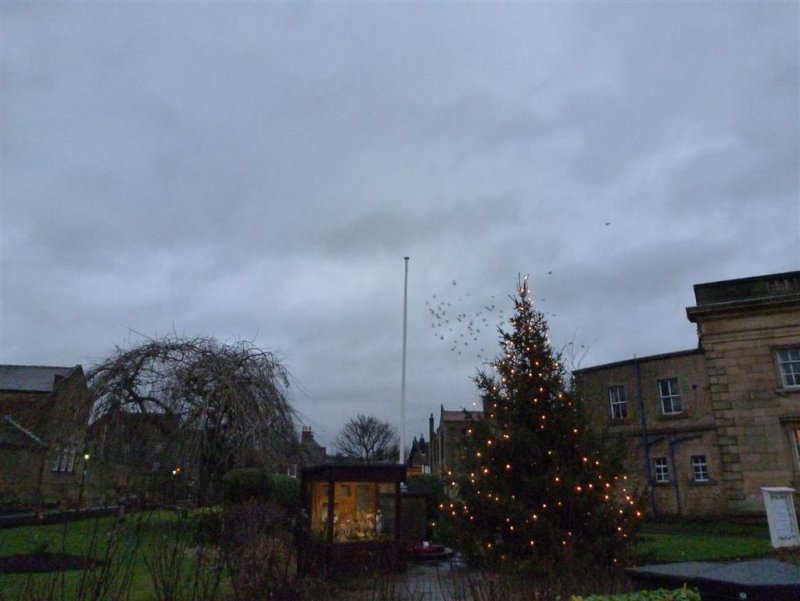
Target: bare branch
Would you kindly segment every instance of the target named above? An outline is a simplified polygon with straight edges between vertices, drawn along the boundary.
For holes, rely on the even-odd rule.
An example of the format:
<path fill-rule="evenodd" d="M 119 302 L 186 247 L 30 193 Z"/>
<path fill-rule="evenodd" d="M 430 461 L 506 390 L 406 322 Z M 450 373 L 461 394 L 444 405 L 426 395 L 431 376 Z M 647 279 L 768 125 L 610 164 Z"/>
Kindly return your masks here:
<path fill-rule="evenodd" d="M 290 462 L 296 446 L 295 414 L 288 400 L 289 373 L 276 357 L 246 341 L 226 345 L 211 338 L 200 337 L 189 339 L 170 336 L 157 340 L 147 339 L 140 345 L 126 350 L 118 347 L 110 357 L 89 372 L 88 377 L 96 399 L 94 418 L 117 413 L 152 413 L 175 416 L 173 420 L 164 420 L 164 424 L 175 424 L 175 431 L 167 433 L 175 444 L 180 445 L 184 455 L 193 459 L 205 484 L 222 476 L 227 469 L 241 465 L 268 464 L 273 467 Z"/>
<path fill-rule="evenodd" d="M 358 415 L 344 426 L 334 442 L 335 447 L 345 456 L 367 462 L 391 460 L 397 456 L 399 443 L 399 439 L 395 428 L 388 423 L 371 416 Z"/>

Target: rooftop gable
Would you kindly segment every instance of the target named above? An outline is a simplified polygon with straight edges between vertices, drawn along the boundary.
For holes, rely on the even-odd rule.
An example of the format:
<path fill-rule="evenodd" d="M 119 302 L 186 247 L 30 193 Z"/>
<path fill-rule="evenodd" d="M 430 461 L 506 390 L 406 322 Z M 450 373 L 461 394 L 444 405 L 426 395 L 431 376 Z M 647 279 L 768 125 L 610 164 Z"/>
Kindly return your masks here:
<path fill-rule="evenodd" d="M 76 367 L 19 366 L 15 365 L 0 365 L 0 390 L 4 391 L 27 392 L 53 392 L 57 377 L 68 377 Z"/>
<path fill-rule="evenodd" d="M 442 410 L 441 417 L 441 422 L 461 422 L 469 420 L 467 419 L 477 420 L 482 418 L 483 414 L 481 411 L 474 411 L 460 410 L 458 411 Z"/>

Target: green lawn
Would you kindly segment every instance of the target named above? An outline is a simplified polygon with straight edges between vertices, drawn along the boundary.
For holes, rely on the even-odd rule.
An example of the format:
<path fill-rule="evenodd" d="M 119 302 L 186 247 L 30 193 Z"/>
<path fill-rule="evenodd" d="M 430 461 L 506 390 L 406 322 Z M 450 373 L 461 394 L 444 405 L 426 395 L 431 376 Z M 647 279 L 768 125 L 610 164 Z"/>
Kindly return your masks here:
<path fill-rule="evenodd" d="M 184 535 L 176 535 L 172 529 L 181 523 L 173 512 L 153 512 L 129 517 L 124 524 L 115 526 L 115 518 L 79 521 L 61 525 L 30 527 L 0 530 L 0 555 L 26 554 L 38 550 L 91 556 L 97 559 L 110 559 L 104 568 L 89 570 L 36 575 L 14 575 L 0 574 L 0 601 L 16 601 L 20 599 L 50 598 L 54 601 L 108 599 L 114 598 L 113 589 L 98 595 L 87 594 L 87 588 L 115 570 L 115 581 L 129 589 L 131 595 L 124 597 L 133 601 L 150 601 L 156 598 L 148 560 L 175 558 L 183 574 L 187 576 L 191 565 L 195 565 L 192 545 L 180 546 L 189 539 Z M 638 538 L 637 549 L 639 563 L 690 561 L 710 561 L 750 557 L 772 553 L 767 527 L 721 523 L 715 524 L 644 524 Z M 31 586 L 40 590 L 55 586 L 55 595 L 29 595 L 24 592 Z M 227 580 L 222 586 L 229 591 Z M 84 593 L 78 595 L 82 585 Z"/>
<path fill-rule="evenodd" d="M 37 526 L 0 530 L 0 555 L 28 554 L 37 551 L 83 555 L 106 561 L 105 566 L 85 571 L 74 571 L 46 574 L 0 574 L 0 601 L 28 598 L 24 591 L 31 588 L 39 591 L 37 598 L 43 597 L 42 591 L 55 587 L 55 599 L 78 599 L 113 598 L 113 586 L 130 589 L 130 601 L 149 601 L 153 599 L 153 582 L 147 564 L 148 557 L 152 561 L 157 555 L 168 556 L 170 549 L 179 541 L 169 530 L 177 524 L 175 514 L 167 512 L 154 512 L 130 517 L 121 525 L 112 517 L 66 523 L 57 525 Z M 104 582 L 112 583 L 112 589 L 102 594 L 91 594 L 88 590 Z M 181 561 L 186 561 L 182 554 Z"/>
<path fill-rule="evenodd" d="M 93 540 L 106 536 L 113 526 L 115 518 L 111 517 L 107 517 L 94 520 L 85 520 L 52 525 L 24 527 L 0 530 L 0 555 L 10 555 L 22 553 L 28 553 L 46 548 L 47 552 L 83 553 L 89 548 Z"/>
<path fill-rule="evenodd" d="M 769 537 L 767 526 L 723 523 L 687 523 L 683 524 L 645 524 L 642 528 L 637 545 L 637 552 L 644 560 L 655 562 L 710 561 L 750 557 L 767 554 L 773 552 Z"/>

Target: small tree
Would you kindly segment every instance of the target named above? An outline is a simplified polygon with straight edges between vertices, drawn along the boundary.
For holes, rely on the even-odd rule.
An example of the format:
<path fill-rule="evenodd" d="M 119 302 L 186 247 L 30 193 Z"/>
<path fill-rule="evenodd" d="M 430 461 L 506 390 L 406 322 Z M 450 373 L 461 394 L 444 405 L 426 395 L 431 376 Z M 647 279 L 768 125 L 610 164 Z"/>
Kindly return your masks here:
<path fill-rule="evenodd" d="M 522 279 L 514 299 L 515 311 L 510 332 L 500 329 L 501 353 L 492 365 L 493 373 L 479 372 L 475 379 L 483 401 L 484 419 L 470 421 L 466 446 L 466 472 L 463 476 L 458 500 L 446 506 L 473 555 L 490 561 L 501 559 L 531 560 L 548 563 L 576 556 L 600 565 L 613 564 L 628 545 L 628 524 L 637 511 L 625 487 L 618 461 L 611 457 L 599 440 L 588 430 L 581 402 L 572 391 L 559 356 L 550 346 L 544 316 L 533 308 L 526 279 Z"/>
<path fill-rule="evenodd" d="M 335 440 L 334 445 L 339 452 L 347 458 L 365 462 L 396 461 L 398 456 L 399 438 L 394 427 L 389 423 L 372 416 L 359 415 L 346 423 Z"/>

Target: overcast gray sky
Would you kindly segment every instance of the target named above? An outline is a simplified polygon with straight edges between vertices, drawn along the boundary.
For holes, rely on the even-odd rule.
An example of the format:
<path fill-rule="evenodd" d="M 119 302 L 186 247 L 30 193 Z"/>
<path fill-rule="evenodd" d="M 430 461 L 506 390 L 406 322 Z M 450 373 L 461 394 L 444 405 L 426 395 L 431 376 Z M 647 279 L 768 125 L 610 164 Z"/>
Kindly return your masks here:
<path fill-rule="evenodd" d="M 537 306 L 548 314 L 554 346 L 588 346 L 582 366 L 695 347 L 696 337 L 683 309 L 694 303 L 692 284 L 800 269 L 800 164 L 798 2 L 341 3 L 81 2 L 2 2 L 2 47 L 0 247 L 0 363 L 90 366 L 119 346 L 171 333 L 249 340 L 280 355 L 294 376 L 293 403 L 324 445 L 329 444 L 345 421 L 361 412 L 399 423 L 404 257 L 410 256 L 408 308 L 407 437 L 427 431 L 427 414 L 471 405 L 476 396 L 471 376 L 497 350 L 496 325 L 508 315 L 518 273 L 529 273 Z"/>

